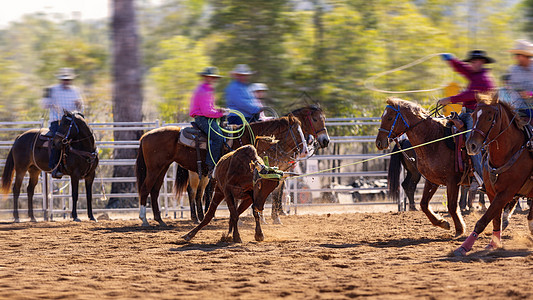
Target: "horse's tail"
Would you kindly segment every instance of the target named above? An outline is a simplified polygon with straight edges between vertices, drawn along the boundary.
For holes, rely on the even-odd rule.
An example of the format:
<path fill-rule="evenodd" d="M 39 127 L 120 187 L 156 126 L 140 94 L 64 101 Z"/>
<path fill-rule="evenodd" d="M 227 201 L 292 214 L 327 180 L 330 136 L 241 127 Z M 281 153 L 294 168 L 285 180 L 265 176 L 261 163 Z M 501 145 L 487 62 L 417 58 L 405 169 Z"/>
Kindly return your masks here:
<path fill-rule="evenodd" d="M 400 197 L 400 179 L 401 165 L 402 153 L 391 154 L 390 159 L 388 173 L 388 191 L 391 198 L 396 204 Z M 400 149 L 397 144 L 393 148 L 392 152 L 396 152 Z"/>
<path fill-rule="evenodd" d="M 138 153 L 136 161 L 136 171 L 137 189 L 140 194 L 142 184 L 143 184 L 146 178 L 146 173 L 147 173 L 146 169 L 146 165 L 142 149 L 142 139 L 141 142 Z"/>
<path fill-rule="evenodd" d="M 2 194 L 7 194 L 9 191 L 14 172 L 14 160 L 13 156 L 12 149 L 11 149 L 6 160 L 1 180 L 1 185 L 0 190 Z"/>
<path fill-rule="evenodd" d="M 178 198 L 179 198 L 183 192 L 187 189 L 189 176 L 189 171 L 179 165 L 177 165 L 176 173 L 176 177 L 174 185 L 174 193 L 177 199 Z"/>

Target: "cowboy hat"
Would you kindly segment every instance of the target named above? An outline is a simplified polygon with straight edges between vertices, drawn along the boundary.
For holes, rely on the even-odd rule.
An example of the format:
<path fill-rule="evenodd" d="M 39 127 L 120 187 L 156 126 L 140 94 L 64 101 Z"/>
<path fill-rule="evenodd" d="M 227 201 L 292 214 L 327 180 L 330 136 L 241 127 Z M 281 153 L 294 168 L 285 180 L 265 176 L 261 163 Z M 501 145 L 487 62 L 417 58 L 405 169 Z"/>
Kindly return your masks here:
<path fill-rule="evenodd" d="M 231 72 L 232 74 L 243 75 L 251 75 L 255 73 L 255 72 L 251 70 L 249 66 L 246 64 L 239 64 L 235 66 L 235 67 Z"/>
<path fill-rule="evenodd" d="M 468 62 L 469 62 L 475 59 L 484 59 L 485 61 L 485 63 L 494 63 L 495 61 L 495 60 L 487 56 L 485 51 L 481 50 L 473 50 L 468 53 L 468 57 L 463 61 Z"/>
<path fill-rule="evenodd" d="M 261 91 L 267 91 L 269 90 L 266 84 L 262 83 L 255 83 L 251 85 L 250 89 L 252 92 Z"/>
<path fill-rule="evenodd" d="M 211 67 L 206 67 L 203 71 L 198 73 L 200 76 L 213 77 L 219 78 L 222 77 L 219 73 L 218 68 L 210 66 Z"/>
<path fill-rule="evenodd" d="M 75 73 L 73 68 L 60 68 L 58 72 L 58 73 L 55 74 L 56 78 L 60 79 L 61 80 L 71 80 L 75 79 L 77 75 Z"/>
<path fill-rule="evenodd" d="M 515 41 L 515 46 L 513 49 L 509 50 L 508 51 L 515 54 L 519 54 L 530 57 L 533 57 L 533 44 L 532 44 L 526 40 L 522 39 L 520 39 Z"/>

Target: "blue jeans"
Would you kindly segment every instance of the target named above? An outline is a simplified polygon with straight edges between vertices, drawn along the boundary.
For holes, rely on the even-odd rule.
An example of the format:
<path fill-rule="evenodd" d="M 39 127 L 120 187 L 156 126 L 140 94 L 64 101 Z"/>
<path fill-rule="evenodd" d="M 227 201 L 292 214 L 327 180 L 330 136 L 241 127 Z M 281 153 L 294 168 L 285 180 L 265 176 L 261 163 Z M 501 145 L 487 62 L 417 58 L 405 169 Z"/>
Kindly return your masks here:
<path fill-rule="evenodd" d="M 483 176 L 483 172 L 481 160 L 482 160 L 482 156 L 481 152 L 479 153 L 471 156 L 474 167 L 475 172 L 481 177 Z M 471 116 L 472 110 L 467 110 L 467 112 L 463 113 L 460 114 L 459 117 L 464 123 L 467 130 L 473 128 L 473 121 L 472 114 Z M 465 137 L 466 141 L 470 136 L 472 132 L 465 133 Z"/>
<path fill-rule="evenodd" d="M 51 169 L 55 168 L 59 161 L 59 150 L 52 144 L 50 157 L 49 160 L 49 168 Z M 55 135 L 59 128 L 59 121 L 55 121 L 50 123 L 50 127 L 49 128 L 50 134 L 53 138 Z M 51 142 L 53 143 L 53 139 Z"/>
<path fill-rule="evenodd" d="M 224 141 L 223 137 L 216 133 L 222 134 L 222 133 L 218 124 L 217 119 L 209 118 L 201 116 L 195 117 L 195 122 L 202 131 L 207 134 L 210 140 L 208 141 L 209 145 L 206 157 L 206 163 L 209 169 L 213 168 L 221 157 L 222 146 Z M 211 130 L 209 127 L 211 124 Z M 209 129 L 211 131 L 209 134 Z"/>
<path fill-rule="evenodd" d="M 238 116 L 237 116 L 231 115 L 233 116 L 228 116 L 228 124 L 239 125 L 243 124 L 242 119 Z M 259 121 L 259 118 L 260 114 L 258 113 L 256 114 L 255 114 L 250 117 L 245 117 L 248 123 L 257 122 Z"/>

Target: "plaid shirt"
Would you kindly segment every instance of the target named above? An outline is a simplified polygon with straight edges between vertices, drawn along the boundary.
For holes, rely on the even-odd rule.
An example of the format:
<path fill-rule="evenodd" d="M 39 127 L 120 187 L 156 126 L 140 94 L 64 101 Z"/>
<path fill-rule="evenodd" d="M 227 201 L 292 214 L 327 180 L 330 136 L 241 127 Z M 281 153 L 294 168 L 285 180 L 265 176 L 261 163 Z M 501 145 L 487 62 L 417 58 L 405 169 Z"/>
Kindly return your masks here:
<path fill-rule="evenodd" d="M 49 88 L 47 94 L 42 100 L 42 105 L 44 109 L 49 109 L 49 122 L 59 121 L 63 115 L 63 110 L 71 112 L 76 110 L 81 112 L 83 108 L 83 99 L 77 87 L 71 85 L 65 88 L 62 84 L 58 84 Z"/>
<path fill-rule="evenodd" d="M 532 104 L 530 99 L 522 99 L 519 93 L 523 91 L 529 92 L 533 92 L 533 62 L 528 66 L 530 67 L 525 67 L 514 65 L 509 68 L 509 74 L 510 76 L 508 84 L 509 86 L 514 92 L 509 94 L 511 99 L 507 100 L 512 103 L 517 109 L 522 109 L 533 108 Z"/>

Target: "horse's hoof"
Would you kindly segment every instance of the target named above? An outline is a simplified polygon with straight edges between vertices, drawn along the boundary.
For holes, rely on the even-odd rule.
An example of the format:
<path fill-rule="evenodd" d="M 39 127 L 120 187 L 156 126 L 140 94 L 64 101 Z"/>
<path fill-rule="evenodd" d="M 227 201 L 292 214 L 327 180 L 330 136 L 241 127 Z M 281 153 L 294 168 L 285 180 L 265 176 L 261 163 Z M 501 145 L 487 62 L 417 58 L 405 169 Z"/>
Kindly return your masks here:
<path fill-rule="evenodd" d="M 454 238 L 457 238 L 463 235 L 464 234 L 464 230 L 460 231 L 456 231 Z"/>
<path fill-rule="evenodd" d="M 143 221 L 142 225 L 140 226 L 145 227 L 149 227 L 150 225 L 147 221 Z"/>
<path fill-rule="evenodd" d="M 82 221 L 78 218 L 73 219 L 74 222 L 80 222 Z"/>
<path fill-rule="evenodd" d="M 417 211 L 416 207 L 414 206 L 410 206 L 409 209 L 409 211 Z"/>
<path fill-rule="evenodd" d="M 35 218 L 31 218 L 30 221 L 31 222 L 33 223 L 37 223 L 37 220 Z"/>
<path fill-rule="evenodd" d="M 167 225 L 164 221 L 160 220 L 159 222 L 158 220 L 159 226 L 166 227 L 167 227 Z"/>
<path fill-rule="evenodd" d="M 234 237 L 234 240 L 233 238 L 234 243 L 242 243 L 242 239 L 239 237 Z"/>
<path fill-rule="evenodd" d="M 453 250 L 453 255 L 456 257 L 462 257 L 466 256 L 467 252 L 465 248 L 461 247 L 457 248 L 454 252 Z"/>
<path fill-rule="evenodd" d="M 20 219 L 19 218 L 15 218 L 13 222 L 16 223 L 20 223 Z"/>
<path fill-rule="evenodd" d="M 282 225 L 282 223 L 279 217 L 275 217 L 277 218 L 273 219 L 273 224 L 278 225 Z"/>
<path fill-rule="evenodd" d="M 264 235 L 262 234 L 255 234 L 255 240 L 260 242 L 263 241 L 264 241 Z"/>
<path fill-rule="evenodd" d="M 436 226 L 440 227 L 446 230 L 450 230 L 451 227 L 449 222 L 445 220 L 440 220 L 438 224 Z"/>
<path fill-rule="evenodd" d="M 491 241 L 485 248 L 485 250 L 495 250 L 501 248 L 502 248 L 502 246 L 500 243 L 499 245 L 493 241 Z"/>
<path fill-rule="evenodd" d="M 91 221 L 98 222 L 94 217 L 92 218 L 88 219 Z"/>
<path fill-rule="evenodd" d="M 185 234 L 187 235 L 182 236 L 183 239 L 188 242 L 189 241 L 192 239 L 192 236 L 188 235 L 190 234 Z"/>

